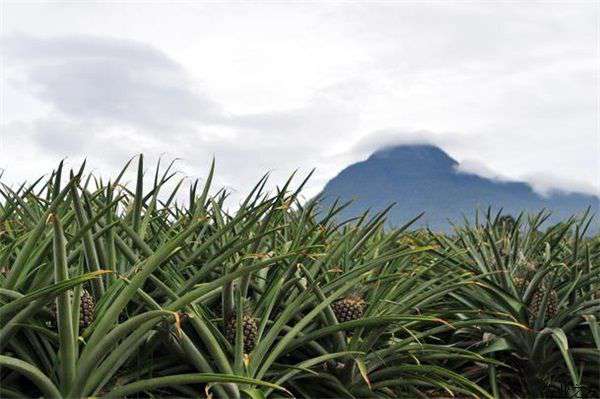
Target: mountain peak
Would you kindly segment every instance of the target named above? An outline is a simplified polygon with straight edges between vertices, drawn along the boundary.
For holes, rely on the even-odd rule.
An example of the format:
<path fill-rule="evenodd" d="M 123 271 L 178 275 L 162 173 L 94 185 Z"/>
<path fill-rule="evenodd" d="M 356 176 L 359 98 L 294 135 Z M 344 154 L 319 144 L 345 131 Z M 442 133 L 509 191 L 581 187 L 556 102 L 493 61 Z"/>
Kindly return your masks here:
<path fill-rule="evenodd" d="M 458 162 L 452 158 L 440 148 L 429 144 L 409 144 L 385 147 L 375 152 L 369 157 L 368 161 L 378 161 L 391 162 L 398 165 L 398 167 L 414 167 L 430 169 L 444 170 L 453 171 Z"/>
<path fill-rule="evenodd" d="M 387 147 L 376 151 L 366 160 L 349 166 L 327 184 L 322 193 L 323 205 L 331 205 L 337 198 L 343 201 L 354 200 L 338 216 L 345 220 L 359 215 L 367 209 L 375 211 L 384 209 L 391 203 L 398 203 L 387 215 L 390 225 L 401 225 L 421 212 L 426 213 L 414 226 L 428 226 L 435 230 L 447 230 L 451 228 L 449 221 L 462 221 L 465 216 L 473 216 L 476 209 L 484 210 L 489 206 L 496 210 L 502 208 L 506 214 L 518 215 L 522 211 L 536 213 L 543 209 L 552 211 L 551 221 L 561 220 L 592 207 L 592 213 L 600 212 L 598 197 L 580 194 L 541 196 L 534 192 L 529 185 L 523 182 L 502 182 L 472 174 L 456 173 L 457 162 L 440 148 L 429 144 L 411 144 Z M 600 225 L 595 221 L 595 230 Z"/>

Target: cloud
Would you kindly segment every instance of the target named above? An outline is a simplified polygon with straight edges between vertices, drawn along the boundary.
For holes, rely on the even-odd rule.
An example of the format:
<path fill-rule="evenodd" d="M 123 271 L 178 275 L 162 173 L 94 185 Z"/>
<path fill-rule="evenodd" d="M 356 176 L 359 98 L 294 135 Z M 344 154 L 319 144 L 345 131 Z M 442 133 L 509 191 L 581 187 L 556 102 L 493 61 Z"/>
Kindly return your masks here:
<path fill-rule="evenodd" d="M 26 88 L 31 96 L 52 107 L 46 116 L 4 126 L 5 136 L 11 135 L 10 147 L 18 147 L 17 135 L 24 141 L 32 140 L 41 159 L 51 159 L 55 162 L 69 156 L 75 163 L 86 157 L 108 173 L 117 170 L 129 157 L 142 152 L 152 159 L 157 159 L 160 154 L 182 159 L 179 164 L 185 174 L 193 176 L 205 171 L 207 159 L 215 155 L 219 166 L 218 183 L 240 193 L 267 171 L 272 173 L 274 183 L 282 181 L 302 165 L 309 165 L 299 171 L 305 173 L 313 167 L 323 166 L 323 175 L 313 180 L 320 183 L 333 172 L 325 154 L 343 138 L 337 132 L 354 130 L 358 117 L 356 110 L 338 98 L 336 88 L 318 92 L 301 107 L 243 114 L 229 113 L 206 93 L 198 89 L 182 67 L 156 48 L 135 41 L 84 36 L 46 38 L 15 35 L 3 40 L 13 75 L 18 77 L 21 89 Z M 44 167 L 52 167 L 45 162 Z"/>
<path fill-rule="evenodd" d="M 471 159 L 465 159 L 458 164 L 456 168 L 457 172 L 462 173 L 469 174 L 473 174 L 490 179 L 497 181 L 510 181 L 510 178 L 502 175 L 498 172 L 494 170 L 487 165 L 480 161 Z"/>
<path fill-rule="evenodd" d="M 65 117 L 99 123 L 118 124 L 143 129 L 149 133 L 160 134 L 165 130 L 187 132 L 196 124 L 216 123 L 224 119 L 220 107 L 205 94 L 195 88 L 183 68 L 159 50 L 145 44 L 128 40 L 101 38 L 90 36 L 72 36 L 42 39 L 25 36 L 13 35 L 3 40 L 8 61 L 22 71 L 33 95 L 52 106 Z"/>
<path fill-rule="evenodd" d="M 268 146 L 284 146 L 297 145 L 309 148 L 313 151 L 326 152 L 327 148 L 324 144 L 342 141 L 341 132 L 348 133 L 356 129 L 359 118 L 359 114 L 354 107 L 337 102 L 333 96 L 317 95 L 312 98 L 303 107 L 249 114 L 231 115 L 227 125 L 243 130 L 248 134 L 252 132 L 261 138 L 258 144 Z"/>
<path fill-rule="evenodd" d="M 456 170 L 461 173 L 473 174 L 500 182 L 508 182 L 517 180 L 525 182 L 529 184 L 535 192 L 543 196 L 548 196 L 557 193 L 582 193 L 600 196 L 600 188 L 589 183 L 575 178 L 564 178 L 547 173 L 541 172 L 523 175 L 516 179 L 503 175 L 479 160 L 465 159 L 457 165 Z"/>
<path fill-rule="evenodd" d="M 436 146 L 446 150 L 463 145 L 472 139 L 472 135 L 456 132 L 436 132 L 425 130 L 414 130 L 399 128 L 390 128 L 386 129 L 378 130 L 361 137 L 350 149 L 348 155 L 364 158 L 381 148 L 401 145 L 422 144 L 428 144 Z"/>
<path fill-rule="evenodd" d="M 548 196 L 554 193 L 585 193 L 594 195 L 600 197 L 600 188 L 588 183 L 587 182 L 572 178 L 567 179 L 546 173 L 541 172 L 533 175 L 527 175 L 522 178 L 529 183 L 536 192 L 544 196 Z"/>
<path fill-rule="evenodd" d="M 20 34 L 13 34 L 3 38 L 3 48 L 7 54 L 18 59 L 48 63 L 58 62 L 65 63 L 76 60 L 97 60 L 108 59 L 128 61 L 131 67 L 150 67 L 175 70 L 181 67 L 162 52 L 151 46 L 137 41 L 86 35 L 81 34 L 47 38 Z"/>
<path fill-rule="evenodd" d="M 89 149 L 88 145 L 95 141 L 97 127 L 83 124 L 79 122 L 75 122 L 56 118 L 41 118 L 32 122 L 28 128 L 31 132 L 31 136 L 37 143 L 42 148 L 53 153 L 61 154 L 64 156 L 72 156 L 83 152 Z"/>

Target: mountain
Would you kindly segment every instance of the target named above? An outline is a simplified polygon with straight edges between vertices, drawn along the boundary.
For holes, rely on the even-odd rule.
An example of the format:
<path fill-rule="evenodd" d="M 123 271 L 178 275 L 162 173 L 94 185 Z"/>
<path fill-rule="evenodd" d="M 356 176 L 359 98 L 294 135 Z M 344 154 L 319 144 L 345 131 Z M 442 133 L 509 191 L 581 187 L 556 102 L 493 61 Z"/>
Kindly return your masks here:
<path fill-rule="evenodd" d="M 447 231 L 451 229 L 450 221 L 461 223 L 463 216 L 473 217 L 476 209 L 485 211 L 489 205 L 494 211 L 502 208 L 504 212 L 516 216 L 522 211 L 533 213 L 545 208 L 552 212 L 551 223 L 582 212 L 591 206 L 594 213 L 598 212 L 600 199 L 596 196 L 574 193 L 554 193 L 548 196 L 538 195 L 528 183 L 499 181 L 457 171 L 458 162 L 438 147 L 430 145 L 401 145 L 376 151 L 366 160 L 349 166 L 327 183 L 321 195 L 324 206 L 330 205 L 338 198 L 344 201 L 351 199 L 355 201 L 341 213 L 340 220 L 356 216 L 368 209 L 375 211 L 383 209 L 392 203 L 396 203 L 388 215 L 388 223 L 393 226 L 400 226 L 422 212 L 426 213 L 414 226 L 428 226 L 435 231 Z M 595 219 L 595 230 L 599 225 Z"/>

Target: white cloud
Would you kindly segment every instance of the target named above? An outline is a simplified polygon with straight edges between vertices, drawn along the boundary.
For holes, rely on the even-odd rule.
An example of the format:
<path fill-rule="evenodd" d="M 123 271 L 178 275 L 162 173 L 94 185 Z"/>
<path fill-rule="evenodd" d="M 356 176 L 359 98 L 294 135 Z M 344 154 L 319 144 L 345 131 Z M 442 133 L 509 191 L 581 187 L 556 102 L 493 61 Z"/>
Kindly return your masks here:
<path fill-rule="evenodd" d="M 204 172 L 207 159 L 215 155 L 220 165 L 219 182 L 239 194 L 267 171 L 272 171 L 274 185 L 297 169 L 306 172 L 323 161 L 323 145 L 340 139 L 336 132 L 355 128 L 357 114 L 326 92 L 317 95 L 301 108 L 246 114 L 227 113 L 205 93 L 193 90 L 185 71 L 176 63 L 159 51 L 144 44 L 126 40 L 91 37 L 61 37 L 50 39 L 37 39 L 27 36 L 13 36 L 5 40 L 10 66 L 19 72 L 22 87 L 28 87 L 30 96 L 51 106 L 52 111 L 42 118 L 5 123 L 3 129 L 4 149 L 28 146 L 36 156 L 38 166 L 50 167 L 46 159 L 56 162 L 67 156 L 75 162 L 88 158 L 97 162 L 101 170 L 114 171 L 131 156 L 141 152 L 153 159 L 165 153 L 183 160 L 179 163 L 192 175 Z M 9 178 L 35 177 L 19 171 L 21 167 L 18 163 L 6 165 Z M 21 165 L 30 160 L 20 159 Z"/>
<path fill-rule="evenodd" d="M 73 36 L 45 39 L 26 36 L 11 36 L 3 40 L 9 65 L 19 69 L 25 78 L 32 95 L 53 106 L 55 110 L 67 117 L 79 120 L 127 125 L 146 129 L 150 133 L 176 127 L 183 130 L 191 124 L 200 122 L 207 123 L 223 119 L 218 106 L 204 94 L 193 89 L 193 84 L 182 67 L 159 51 L 145 44 L 127 40 L 120 40 L 86 36 Z"/>
<path fill-rule="evenodd" d="M 535 175 L 525 176 L 522 178 L 529 183 L 536 192 L 544 196 L 547 196 L 553 193 L 586 193 L 593 194 L 600 197 L 600 190 L 596 187 L 584 181 L 579 180 L 575 178 L 566 179 L 545 173 L 540 173 Z"/>
<path fill-rule="evenodd" d="M 469 174 L 473 174 L 490 179 L 498 181 L 509 181 L 509 178 L 500 174 L 483 163 L 477 160 L 471 160 L 467 159 L 462 161 L 458 164 L 456 168 L 457 172 L 462 173 Z"/>

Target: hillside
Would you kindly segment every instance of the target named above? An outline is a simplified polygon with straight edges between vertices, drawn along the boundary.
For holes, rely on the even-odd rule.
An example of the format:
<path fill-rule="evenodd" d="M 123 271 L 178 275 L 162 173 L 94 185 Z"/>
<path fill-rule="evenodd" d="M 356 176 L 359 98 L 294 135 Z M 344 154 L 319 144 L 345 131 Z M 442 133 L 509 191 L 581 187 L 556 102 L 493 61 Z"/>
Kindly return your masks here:
<path fill-rule="evenodd" d="M 583 211 L 589 206 L 597 213 L 599 205 L 599 197 L 575 193 L 555 193 L 549 196 L 543 196 L 535 192 L 526 182 L 503 182 L 457 171 L 458 162 L 439 148 L 431 145 L 404 145 L 382 149 L 372 154 L 367 160 L 350 165 L 328 183 L 321 194 L 325 205 L 329 205 L 337 198 L 355 201 L 341 213 L 341 218 L 348 218 L 359 214 L 367 209 L 380 210 L 392 203 L 397 203 L 389 215 L 389 224 L 399 226 L 421 212 L 426 213 L 416 226 L 428 226 L 435 230 L 447 230 L 451 227 L 448 220 L 460 223 L 464 215 L 472 217 L 475 209 L 485 210 L 489 205 L 494 209 L 504 208 L 505 212 L 515 215 L 522 211 L 536 212 L 544 208 L 552 211 L 552 220 L 556 221 Z M 599 225 L 596 219 L 595 228 Z"/>

